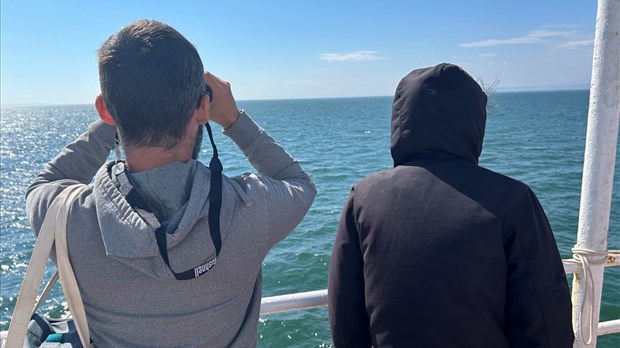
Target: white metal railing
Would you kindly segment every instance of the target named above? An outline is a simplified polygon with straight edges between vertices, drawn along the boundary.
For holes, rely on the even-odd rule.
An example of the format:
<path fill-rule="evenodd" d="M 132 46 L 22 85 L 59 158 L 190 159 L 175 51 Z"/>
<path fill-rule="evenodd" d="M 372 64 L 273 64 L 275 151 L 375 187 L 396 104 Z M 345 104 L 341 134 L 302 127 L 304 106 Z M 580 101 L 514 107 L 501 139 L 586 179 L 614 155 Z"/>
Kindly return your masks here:
<path fill-rule="evenodd" d="M 260 315 L 266 315 L 299 310 L 327 306 L 327 289 L 321 290 L 309 291 L 283 295 L 265 297 L 261 300 L 260 309 Z M 596 332 L 597 336 L 607 335 L 620 332 L 620 319 L 599 322 Z M 564 271 L 567 273 L 582 274 L 583 270 L 580 262 L 574 259 L 567 259 L 562 261 L 564 265 Z M 604 267 L 620 266 L 620 251 L 613 251 L 607 252 L 607 260 Z"/>
<path fill-rule="evenodd" d="M 581 263 L 574 259 L 564 259 L 563 264 L 566 274 L 573 273 L 581 273 L 582 271 L 581 267 L 582 267 Z M 604 267 L 620 266 L 620 251 L 617 250 L 607 251 L 607 258 Z"/>
<path fill-rule="evenodd" d="M 599 330 L 608 331 L 607 327 L 618 329 L 619 325 L 612 323 L 599 323 L 599 319 L 604 272 L 604 267 L 609 258 L 607 254 L 607 244 L 613 183 L 620 116 L 620 39 L 620 0 L 598 0 L 593 55 L 592 72 L 583 169 L 583 173 L 577 237 L 577 242 L 573 250 L 573 258 L 580 263 L 583 274 L 576 272 L 573 281 L 572 293 L 573 313 L 573 325 L 575 332 L 574 348 L 595 347 Z"/>
<path fill-rule="evenodd" d="M 598 324 L 597 333 L 598 336 L 620 332 L 620 319 L 616 319 L 616 320 L 607 321 L 605 322 L 601 322 Z"/>
<path fill-rule="evenodd" d="M 324 290 L 320 290 L 304 292 L 289 294 L 267 297 L 262 298 L 261 302 L 260 313 L 262 315 L 291 311 L 326 306 L 328 305 L 327 295 L 328 291 L 325 288 Z"/>
<path fill-rule="evenodd" d="M 328 294 L 327 289 L 319 290 L 266 297 L 262 298 L 260 312 L 261 315 L 266 315 L 291 311 L 327 306 L 328 302 L 327 298 Z M 598 327 L 596 333 L 599 336 L 620 332 L 620 319 L 597 323 Z M 574 259 L 566 259 L 562 261 L 566 273 L 571 273 L 580 274 L 583 272 L 580 263 Z M 620 266 L 620 251 L 609 251 L 604 267 Z"/>
<path fill-rule="evenodd" d="M 327 297 L 328 293 L 327 289 L 280 295 L 267 297 L 262 298 L 260 312 L 261 315 L 266 315 L 290 311 L 306 309 L 318 307 L 327 306 L 328 302 Z M 574 259 L 564 259 L 563 264 L 566 273 L 582 273 L 581 264 Z M 620 266 L 620 252 L 616 251 L 612 251 L 608 253 L 607 261 L 605 267 Z M 620 332 L 620 319 L 609 322 L 612 323 L 618 322 L 618 331 L 608 332 L 603 334 Z M 601 328 L 599 325 L 599 335 L 601 335 Z"/>

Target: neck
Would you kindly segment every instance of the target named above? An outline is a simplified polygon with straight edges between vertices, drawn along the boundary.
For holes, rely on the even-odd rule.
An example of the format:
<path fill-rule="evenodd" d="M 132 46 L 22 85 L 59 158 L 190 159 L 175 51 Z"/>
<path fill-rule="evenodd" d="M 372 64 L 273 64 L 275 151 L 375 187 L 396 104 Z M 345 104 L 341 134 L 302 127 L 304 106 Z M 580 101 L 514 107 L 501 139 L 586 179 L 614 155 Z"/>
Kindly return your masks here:
<path fill-rule="evenodd" d="M 125 154 L 126 158 L 125 162 L 129 172 L 140 172 L 156 168 L 175 162 L 181 162 L 185 163 L 191 159 L 195 148 L 197 146 L 196 142 L 197 136 L 202 136 L 199 132 L 199 124 L 190 122 L 187 127 L 185 135 L 180 142 L 171 148 L 142 146 L 144 147 L 132 146 L 125 149 Z"/>
<path fill-rule="evenodd" d="M 194 143 L 189 144 L 185 142 L 183 142 L 171 149 L 159 147 L 133 147 L 126 150 L 126 165 L 129 172 L 140 172 L 159 167 L 175 162 L 188 162 L 192 157 Z"/>
<path fill-rule="evenodd" d="M 129 172 L 140 172 L 159 167 L 175 162 L 186 162 L 189 158 L 182 158 L 169 151 L 171 150 L 165 150 L 157 148 L 142 148 L 138 149 L 132 149 L 131 152 L 126 153 L 125 163 Z"/>

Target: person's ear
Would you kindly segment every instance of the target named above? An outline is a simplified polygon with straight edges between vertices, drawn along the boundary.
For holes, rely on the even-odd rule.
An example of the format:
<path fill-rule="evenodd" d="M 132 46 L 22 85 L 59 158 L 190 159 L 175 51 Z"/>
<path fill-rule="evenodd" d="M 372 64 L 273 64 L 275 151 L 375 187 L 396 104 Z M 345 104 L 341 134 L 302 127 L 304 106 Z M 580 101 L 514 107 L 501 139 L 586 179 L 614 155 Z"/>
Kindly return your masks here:
<path fill-rule="evenodd" d="M 210 119 L 210 98 L 206 95 L 205 95 L 201 97 L 201 101 L 199 107 L 195 110 L 194 115 L 196 122 L 201 125 L 206 124 Z"/>
<path fill-rule="evenodd" d="M 106 123 L 110 125 L 115 125 L 115 121 L 107 109 L 107 107 L 100 93 L 96 98 L 95 102 L 95 106 L 100 118 Z"/>

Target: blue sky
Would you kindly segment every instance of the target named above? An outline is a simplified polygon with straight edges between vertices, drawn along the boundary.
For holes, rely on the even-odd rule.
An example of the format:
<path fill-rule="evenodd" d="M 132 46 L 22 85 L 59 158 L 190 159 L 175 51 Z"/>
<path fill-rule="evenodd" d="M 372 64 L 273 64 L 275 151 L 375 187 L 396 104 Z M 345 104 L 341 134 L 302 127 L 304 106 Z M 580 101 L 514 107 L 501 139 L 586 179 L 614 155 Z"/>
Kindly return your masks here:
<path fill-rule="evenodd" d="M 99 92 L 96 51 L 100 44 L 116 30 L 137 19 L 148 18 L 162 21 L 176 28 L 197 47 L 206 69 L 231 82 L 236 99 L 268 99 L 392 95 L 399 79 L 413 69 L 443 62 L 456 63 L 488 85 L 498 82 L 498 90 L 587 88 L 590 79 L 596 8 L 596 0 L 530 0 L 508 1 L 489 0 L 381 1 L 296 0 L 282 1 L 139 1 L 135 0 L 81 1 L 59 1 L 1 0 L 1 101 L 3 105 L 28 103 L 65 104 L 91 103 Z"/>

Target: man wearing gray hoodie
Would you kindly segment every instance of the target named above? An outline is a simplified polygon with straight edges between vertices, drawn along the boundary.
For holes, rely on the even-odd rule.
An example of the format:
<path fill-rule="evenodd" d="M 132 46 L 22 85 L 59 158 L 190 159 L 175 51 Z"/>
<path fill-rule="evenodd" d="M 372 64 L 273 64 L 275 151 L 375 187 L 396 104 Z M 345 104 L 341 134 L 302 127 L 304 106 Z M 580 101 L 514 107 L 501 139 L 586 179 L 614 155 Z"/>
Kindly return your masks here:
<path fill-rule="evenodd" d="M 261 264 L 270 248 L 292 231 L 308 211 L 316 193 L 313 183 L 295 160 L 243 111 L 238 110 L 229 84 L 204 70 L 196 49 L 176 30 L 160 22 L 141 20 L 124 27 L 105 41 L 98 52 L 101 92 L 94 103 L 101 119 L 91 124 L 86 132 L 62 150 L 42 171 L 27 191 L 27 213 L 34 231 L 38 233 L 47 210 L 56 196 L 70 184 L 95 182 L 74 201 L 68 220 L 67 235 L 69 255 L 84 303 L 91 337 L 96 347 L 248 347 L 256 345 L 261 293 Z M 202 136 L 202 128 L 209 120 L 220 124 L 259 173 L 229 178 L 221 175 L 214 161 L 208 167 L 196 159 Z M 125 160 L 105 162 L 115 144 L 117 132 L 125 154 Z"/>

